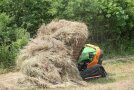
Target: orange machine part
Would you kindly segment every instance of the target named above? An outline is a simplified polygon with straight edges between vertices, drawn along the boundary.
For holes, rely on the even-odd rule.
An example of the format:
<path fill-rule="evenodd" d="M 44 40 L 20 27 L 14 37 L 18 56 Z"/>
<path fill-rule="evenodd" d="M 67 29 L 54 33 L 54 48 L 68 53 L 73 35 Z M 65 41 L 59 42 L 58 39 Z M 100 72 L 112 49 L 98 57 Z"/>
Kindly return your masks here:
<path fill-rule="evenodd" d="M 100 53 L 101 51 L 99 47 L 89 44 L 86 44 L 85 46 L 94 48 L 95 50 L 96 48 L 96 54 L 93 59 L 93 61 L 87 64 L 87 68 L 90 68 L 97 64 L 98 64 L 99 56 L 100 58 Z"/>

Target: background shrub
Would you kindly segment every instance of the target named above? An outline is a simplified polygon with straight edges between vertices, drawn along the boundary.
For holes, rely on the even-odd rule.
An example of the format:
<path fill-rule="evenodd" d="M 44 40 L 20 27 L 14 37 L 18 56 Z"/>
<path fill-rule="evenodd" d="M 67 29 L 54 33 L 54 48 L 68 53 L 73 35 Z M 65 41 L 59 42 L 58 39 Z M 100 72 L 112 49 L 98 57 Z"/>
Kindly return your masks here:
<path fill-rule="evenodd" d="M 90 43 L 98 45 L 104 50 L 105 54 L 104 56 L 111 56 L 111 57 L 119 55 L 129 55 L 134 53 L 134 0 L 0 0 L 0 57 L 0 66 L 3 67 L 8 67 L 14 65 L 15 58 L 16 54 L 19 50 L 21 48 L 26 44 L 29 38 L 30 37 L 34 37 L 36 34 L 37 29 L 39 28 L 42 23 L 49 23 L 51 20 L 56 19 L 64 19 L 80 21 L 85 22 L 88 26 L 90 33 L 89 39 L 88 39 L 87 43 Z"/>
<path fill-rule="evenodd" d="M 22 48 L 27 42 L 29 38 L 29 34 L 25 29 L 21 28 L 17 28 L 12 25 L 11 24 L 12 20 L 13 22 L 13 18 L 11 18 L 7 15 L 5 13 L 1 13 L 0 16 L 0 67 L 5 68 L 9 68 L 11 66 L 15 65 L 15 58 L 20 48 Z"/>

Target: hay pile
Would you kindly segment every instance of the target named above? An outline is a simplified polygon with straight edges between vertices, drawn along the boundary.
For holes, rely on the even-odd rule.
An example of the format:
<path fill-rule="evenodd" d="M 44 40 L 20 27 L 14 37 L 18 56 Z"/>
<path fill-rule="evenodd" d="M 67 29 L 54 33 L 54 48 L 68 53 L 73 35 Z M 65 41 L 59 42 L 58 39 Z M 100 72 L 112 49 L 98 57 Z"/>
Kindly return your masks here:
<path fill-rule="evenodd" d="M 42 25 L 40 29 L 38 31 L 36 38 L 31 40 L 25 48 L 21 50 L 20 54 L 17 59 L 17 65 L 20 70 L 25 76 L 24 78 L 20 78 L 18 81 L 19 86 L 24 87 L 33 88 L 37 87 L 46 88 L 51 88 L 60 87 L 73 86 L 82 85 L 81 80 L 82 82 L 82 79 L 79 74 L 79 72 L 76 65 L 76 61 L 79 55 L 80 50 L 88 37 L 88 32 L 87 27 L 84 23 L 74 22 L 64 20 L 61 20 L 57 21 L 53 21 L 49 24 L 45 26 L 46 25 Z"/>

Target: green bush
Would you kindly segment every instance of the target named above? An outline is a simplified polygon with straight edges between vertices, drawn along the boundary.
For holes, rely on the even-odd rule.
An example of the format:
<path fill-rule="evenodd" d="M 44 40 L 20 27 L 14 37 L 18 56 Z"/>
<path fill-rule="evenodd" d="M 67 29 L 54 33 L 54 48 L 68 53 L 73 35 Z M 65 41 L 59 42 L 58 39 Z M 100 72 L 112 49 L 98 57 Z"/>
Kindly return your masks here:
<path fill-rule="evenodd" d="M 134 1 L 132 0 L 101 0 L 99 1 L 100 5 L 100 14 L 105 18 L 100 22 L 105 22 L 103 26 L 104 26 L 103 30 L 104 30 L 101 37 L 102 37 L 101 43 L 103 46 L 107 54 L 108 53 L 112 53 L 112 51 L 115 55 L 118 54 L 125 55 L 125 54 L 133 52 L 133 48 L 134 38 L 133 39 L 134 33 L 133 35 L 134 31 L 133 29 L 134 23 L 134 14 L 132 14 L 134 11 Z"/>
<path fill-rule="evenodd" d="M 0 6 L 0 12 L 6 12 L 9 16 L 14 17 L 14 19 L 13 23 L 17 25 L 17 27 L 21 27 L 25 29 L 27 29 L 27 30 L 32 36 L 35 35 L 37 30 L 42 23 L 47 23 L 53 19 L 55 15 L 55 13 L 57 12 L 55 7 L 54 9 L 53 7 L 57 6 L 58 2 L 57 4 L 56 0 L 1 0 L 0 3 L 1 3 Z"/>
<path fill-rule="evenodd" d="M 0 16 L 0 67 L 3 68 L 8 68 L 15 65 L 15 59 L 18 52 L 20 48 L 22 48 L 27 42 L 29 38 L 29 34 L 28 31 L 27 33 L 25 29 L 21 28 L 17 28 L 11 25 L 11 24 L 13 20 L 13 18 L 11 18 L 4 13 L 1 13 Z"/>
<path fill-rule="evenodd" d="M 134 50 L 134 0 L 0 0 L 0 13 L 7 13 L 3 15 L 1 14 L 0 19 L 0 44 L 1 48 L 5 47 L 4 51 L 8 48 L 16 52 L 20 48 L 24 46 L 27 42 L 27 38 L 29 37 L 27 30 L 33 38 L 37 30 L 42 23 L 47 23 L 54 19 L 64 19 L 80 21 L 85 22 L 88 26 L 90 34 L 89 38 L 88 43 L 96 44 L 103 48 L 106 55 L 108 54 L 112 54 L 116 55 L 118 54 L 122 55 L 129 54 L 133 54 Z M 4 20 L 2 19 L 5 18 Z"/>
<path fill-rule="evenodd" d="M 133 52 L 134 36 L 134 0 L 77 0 L 71 1 L 73 0 L 64 1 L 66 0 L 61 0 L 62 2 L 59 8 L 57 16 L 59 16 L 59 18 L 71 19 L 72 20 L 82 21 L 86 23 L 89 27 L 89 32 L 91 33 L 89 39 L 89 43 L 97 44 L 104 49 L 104 50 L 106 54 L 110 54 L 115 53 L 115 55 L 119 54 L 123 54 L 131 52 Z M 60 10 L 61 9 L 63 10 Z"/>

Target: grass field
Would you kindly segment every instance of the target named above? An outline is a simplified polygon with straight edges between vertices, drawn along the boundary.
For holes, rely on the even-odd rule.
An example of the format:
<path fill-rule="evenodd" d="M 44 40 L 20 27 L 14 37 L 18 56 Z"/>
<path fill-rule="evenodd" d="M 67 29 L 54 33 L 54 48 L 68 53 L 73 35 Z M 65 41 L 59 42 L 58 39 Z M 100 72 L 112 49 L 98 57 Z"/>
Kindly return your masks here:
<path fill-rule="evenodd" d="M 64 88 L 48 89 L 34 89 L 37 90 L 134 90 L 134 57 L 130 56 L 132 57 L 118 58 L 106 60 L 104 60 L 103 65 L 106 70 L 108 74 L 109 75 L 105 78 L 102 78 L 88 81 L 88 85 L 85 87 L 74 87 Z M 16 79 L 16 76 L 20 75 L 20 74 L 12 72 L 8 74 L 4 74 L 0 75 L 0 81 L 2 80 L 3 82 L 3 79 L 7 81 L 5 83 L 11 83 L 12 79 Z M 5 73 L 8 71 L 6 70 L 0 69 L 0 73 Z M 10 77 L 12 76 L 13 78 Z M 9 79 L 9 82 L 8 81 Z"/>
<path fill-rule="evenodd" d="M 134 57 L 127 57 L 125 58 L 121 58 L 106 60 L 103 62 L 103 64 L 108 74 L 109 75 L 105 78 L 102 78 L 94 80 L 92 80 L 88 82 L 88 86 L 84 87 L 78 87 L 66 88 L 50 89 L 47 90 L 134 90 Z"/>

